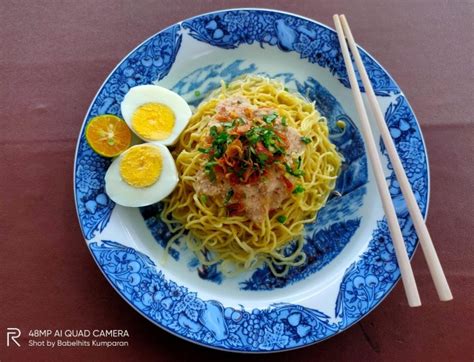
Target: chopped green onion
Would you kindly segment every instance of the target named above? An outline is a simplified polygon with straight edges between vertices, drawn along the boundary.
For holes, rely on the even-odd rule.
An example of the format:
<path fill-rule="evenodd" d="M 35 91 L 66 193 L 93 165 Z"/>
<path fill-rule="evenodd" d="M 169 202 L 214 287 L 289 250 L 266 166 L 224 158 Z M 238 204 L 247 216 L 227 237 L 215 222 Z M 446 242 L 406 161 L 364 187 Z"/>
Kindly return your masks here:
<path fill-rule="evenodd" d="M 259 153 L 257 156 L 259 164 L 262 166 L 264 166 L 266 161 L 267 161 L 268 157 L 269 156 L 263 153 Z"/>
<path fill-rule="evenodd" d="M 284 87 L 284 90 L 288 92 L 288 88 L 286 87 Z"/>
<path fill-rule="evenodd" d="M 270 123 L 274 121 L 278 116 L 278 114 L 274 112 L 275 113 L 269 114 L 271 115 L 266 115 L 262 117 L 263 119 L 266 123 Z"/>
<path fill-rule="evenodd" d="M 202 153 L 208 154 L 210 152 L 210 148 L 198 148 L 198 151 Z"/>
<path fill-rule="evenodd" d="M 294 170 L 286 163 L 284 164 L 286 172 L 296 177 L 299 177 L 304 175 L 304 171 L 298 168 Z"/>
<path fill-rule="evenodd" d="M 197 89 L 194 93 L 195 97 L 199 97 L 201 94 L 202 93 L 198 90 Z"/>
<path fill-rule="evenodd" d="M 296 169 L 298 170 L 294 170 L 292 174 L 293 176 L 300 177 L 304 175 L 304 171 L 300 169 Z"/>
<path fill-rule="evenodd" d="M 257 132 L 257 128 L 253 128 L 248 131 L 245 135 L 249 142 L 253 145 L 257 143 L 260 139 L 260 135 Z"/>
<path fill-rule="evenodd" d="M 222 144 L 227 143 L 227 142 L 229 138 L 229 134 L 224 132 L 223 132 L 219 134 L 215 137 L 215 138 L 214 142 L 218 144 Z"/>
<path fill-rule="evenodd" d="M 216 176 L 214 171 L 211 167 L 210 169 L 205 169 L 205 173 L 209 178 L 213 183 L 216 179 Z"/>
<path fill-rule="evenodd" d="M 217 162 L 215 161 L 209 161 L 211 162 L 207 162 L 205 165 L 205 168 L 208 169 L 209 169 L 215 166 L 216 164 L 217 166 Z"/>
<path fill-rule="evenodd" d="M 215 181 L 216 177 L 215 176 L 214 166 L 218 164 L 217 163 L 216 161 L 209 161 L 211 162 L 207 162 L 204 167 L 205 167 L 205 173 L 207 174 L 211 181 Z"/>
<path fill-rule="evenodd" d="M 265 132 L 263 136 L 263 141 L 264 145 L 268 148 L 275 143 L 271 132 Z"/>
<path fill-rule="evenodd" d="M 210 131 L 210 135 L 215 138 L 218 134 L 218 131 L 216 126 L 211 126 Z"/>
<path fill-rule="evenodd" d="M 287 218 L 287 217 L 283 215 L 279 215 L 277 218 L 277 221 L 282 224 L 286 222 Z"/>
<path fill-rule="evenodd" d="M 231 128 L 235 126 L 235 120 L 232 122 L 226 122 L 220 123 L 226 128 Z"/>
<path fill-rule="evenodd" d="M 224 203 L 226 206 L 231 199 L 234 194 L 234 192 L 232 188 L 227 191 L 224 201 Z"/>
<path fill-rule="evenodd" d="M 303 137 L 305 136 L 301 137 L 301 141 L 306 144 L 310 144 L 308 143 L 312 142 L 311 138 L 307 137 Z"/>
<path fill-rule="evenodd" d="M 275 156 L 279 156 L 285 154 L 284 150 L 282 148 L 278 147 L 277 147 L 275 152 L 274 153 Z M 279 161 L 277 160 L 273 161 L 275 162 Z"/>
<path fill-rule="evenodd" d="M 283 126 L 287 126 L 287 120 L 285 116 L 284 115 L 281 119 L 281 123 Z"/>
<path fill-rule="evenodd" d="M 303 192 L 306 190 L 302 187 L 304 186 L 298 185 L 294 188 L 294 189 L 292 193 L 294 194 L 298 194 Z"/>
<path fill-rule="evenodd" d="M 199 198 L 202 204 L 206 205 L 206 204 L 208 200 L 208 199 L 207 195 L 203 194 L 201 194 Z"/>

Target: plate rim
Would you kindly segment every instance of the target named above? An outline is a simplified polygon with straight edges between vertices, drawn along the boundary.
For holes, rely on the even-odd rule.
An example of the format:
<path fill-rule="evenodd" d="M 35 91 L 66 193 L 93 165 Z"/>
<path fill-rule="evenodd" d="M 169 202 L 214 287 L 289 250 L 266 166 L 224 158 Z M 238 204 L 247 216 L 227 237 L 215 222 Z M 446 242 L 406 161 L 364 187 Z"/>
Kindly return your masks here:
<path fill-rule="evenodd" d="M 254 351 L 248 351 L 230 348 L 226 348 L 205 343 L 201 341 L 191 339 L 184 335 L 178 333 L 155 321 L 141 311 L 137 306 L 133 305 L 115 285 L 106 273 L 89 246 L 89 243 L 84 230 L 78 208 L 76 178 L 77 162 L 81 139 L 90 112 L 99 94 L 110 78 L 121 65 L 138 49 L 145 43 L 162 33 L 182 23 L 208 15 L 236 11 L 259 11 L 282 14 L 302 19 L 315 24 L 335 33 L 335 29 L 318 21 L 299 14 L 273 8 L 255 7 L 236 7 L 234 8 L 225 8 L 198 14 L 181 20 L 167 26 L 152 34 L 142 41 L 119 60 L 101 84 L 90 103 L 83 120 L 78 134 L 74 156 L 73 183 L 73 193 L 76 212 L 81 232 L 87 248 L 89 251 L 98 268 L 112 287 L 120 296 L 124 300 L 136 311 L 154 325 L 171 334 L 192 343 L 205 347 L 217 350 L 235 353 L 256 354 L 278 353 L 307 347 L 322 342 L 339 334 L 347 330 L 355 324 L 359 322 L 375 310 L 393 290 L 400 281 L 401 276 L 398 276 L 396 280 L 384 294 L 379 301 L 357 319 L 332 334 L 309 343 L 292 347 L 288 347 L 267 351 L 262 350 Z M 431 181 L 429 157 L 424 137 L 420 123 L 410 103 L 405 94 L 393 77 L 365 48 L 357 44 L 358 48 L 364 51 L 367 56 L 383 70 L 390 80 L 394 83 L 398 90 L 398 95 L 403 97 L 417 126 L 425 157 L 427 182 L 426 187 L 426 205 L 423 218 L 426 222 L 429 210 L 431 191 Z M 418 248 L 419 242 L 417 237 L 415 242 L 413 251 L 409 259 L 413 258 Z"/>

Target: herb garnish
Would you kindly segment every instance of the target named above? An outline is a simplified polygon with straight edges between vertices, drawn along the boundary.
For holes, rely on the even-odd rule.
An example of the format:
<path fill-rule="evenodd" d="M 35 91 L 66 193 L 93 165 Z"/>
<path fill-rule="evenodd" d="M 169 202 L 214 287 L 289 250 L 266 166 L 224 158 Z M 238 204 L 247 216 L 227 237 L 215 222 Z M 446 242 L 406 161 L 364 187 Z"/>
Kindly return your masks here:
<path fill-rule="evenodd" d="M 297 158 L 296 164 L 296 168 L 293 169 L 288 163 L 284 163 L 284 165 L 286 172 L 296 177 L 299 177 L 304 175 L 304 171 L 301 169 L 301 165 L 302 161 L 301 156 Z"/>
<path fill-rule="evenodd" d="M 263 116 L 262 118 L 264 122 L 269 123 L 273 122 L 278 116 L 278 114 L 274 112 L 275 113 L 271 113 L 273 114 Z"/>
<path fill-rule="evenodd" d="M 302 185 L 297 185 L 292 192 L 294 194 L 298 194 L 304 192 L 305 190 Z"/>
<path fill-rule="evenodd" d="M 206 205 L 206 204 L 208 200 L 208 199 L 207 195 L 203 194 L 201 194 L 199 198 L 202 204 Z"/>
<path fill-rule="evenodd" d="M 225 196 L 224 203 L 226 205 L 228 204 L 232 197 L 233 197 L 234 193 L 234 192 L 232 188 L 228 190 Z"/>
<path fill-rule="evenodd" d="M 284 134 L 274 128 L 274 122 L 278 117 L 277 112 L 262 117 L 265 123 L 256 123 L 252 120 L 247 122 L 241 118 L 235 118 L 210 127 L 208 140 L 209 146 L 205 148 L 201 147 L 197 150 L 206 156 L 207 162 L 204 167 L 206 173 L 211 181 L 216 180 L 216 175 L 221 175 L 227 178 L 232 185 L 238 183 L 246 184 L 255 182 L 266 173 L 269 166 L 275 163 L 283 161 L 288 145 Z M 291 170 L 291 174 L 301 174 L 301 170 Z"/>

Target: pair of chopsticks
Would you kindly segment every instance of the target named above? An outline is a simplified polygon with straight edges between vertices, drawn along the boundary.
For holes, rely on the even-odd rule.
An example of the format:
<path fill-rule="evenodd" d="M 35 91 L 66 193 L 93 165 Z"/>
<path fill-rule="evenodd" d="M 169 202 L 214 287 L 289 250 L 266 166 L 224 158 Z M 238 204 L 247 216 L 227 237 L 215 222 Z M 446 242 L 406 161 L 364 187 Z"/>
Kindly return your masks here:
<path fill-rule="evenodd" d="M 360 119 L 362 132 L 367 148 L 369 159 L 373 169 L 377 185 L 389 227 L 408 302 L 411 307 L 421 306 L 419 294 L 398 221 L 395 210 L 385 178 L 382 165 L 370 126 L 367 113 L 364 104 L 354 70 L 348 47 L 346 43 L 346 38 L 358 69 L 368 98 L 368 102 L 375 119 L 400 186 L 421 245 L 431 275 L 440 300 L 447 301 L 453 299 L 449 286 L 424 220 L 397 152 L 376 97 L 345 15 L 334 15 L 333 18 L 349 79 L 358 115 Z"/>

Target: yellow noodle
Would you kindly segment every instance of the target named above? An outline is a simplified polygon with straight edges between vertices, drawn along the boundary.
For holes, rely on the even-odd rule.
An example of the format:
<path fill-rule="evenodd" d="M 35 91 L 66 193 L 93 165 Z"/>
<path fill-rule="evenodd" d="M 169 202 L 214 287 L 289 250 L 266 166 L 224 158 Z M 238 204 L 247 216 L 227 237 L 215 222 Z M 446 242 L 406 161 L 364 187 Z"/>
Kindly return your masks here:
<path fill-rule="evenodd" d="M 282 83 L 259 76 L 247 76 L 227 84 L 221 81 L 221 87 L 200 104 L 188 125 L 181 135 L 174 151 L 180 181 L 176 189 L 164 202 L 164 208 L 161 216 L 171 231 L 182 233 L 188 230 L 188 235 L 184 237 L 190 249 L 194 251 L 204 265 L 219 263 L 222 271 L 227 274 L 231 274 L 267 263 L 272 273 L 279 277 L 285 275 L 291 266 L 301 265 L 307 259 L 303 252 L 304 239 L 302 233 L 305 224 L 314 221 L 318 210 L 323 207 L 330 193 L 334 188 L 341 164 L 341 157 L 328 137 L 329 133 L 326 119 L 319 114 L 314 105 L 299 95 L 286 91 Z M 262 223 L 258 224 L 243 216 L 228 216 L 221 202 L 209 197 L 204 201 L 196 196 L 193 185 L 197 173 L 202 167 L 202 158 L 198 148 L 203 147 L 203 140 L 208 132 L 207 125 L 210 119 L 216 112 L 215 107 L 221 100 L 239 95 L 244 96 L 254 105 L 273 109 L 281 116 L 285 116 L 289 126 L 297 130 L 301 136 L 310 138 L 312 142 L 306 145 L 302 157 L 302 167 L 304 174 L 299 182 L 304 188 L 304 193 L 293 194 L 286 200 L 272 217 L 266 215 Z M 285 255 L 282 250 L 292 240 L 296 240 L 296 249 L 289 255 Z M 276 220 L 279 215 L 284 215 L 288 218 L 283 225 Z"/>

